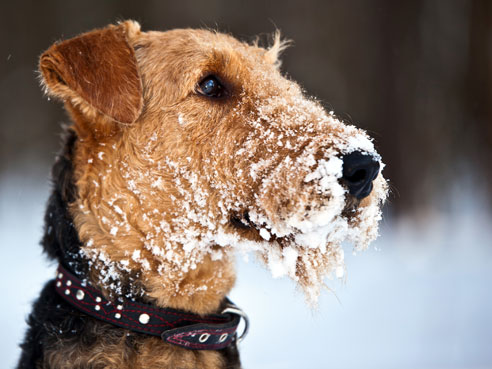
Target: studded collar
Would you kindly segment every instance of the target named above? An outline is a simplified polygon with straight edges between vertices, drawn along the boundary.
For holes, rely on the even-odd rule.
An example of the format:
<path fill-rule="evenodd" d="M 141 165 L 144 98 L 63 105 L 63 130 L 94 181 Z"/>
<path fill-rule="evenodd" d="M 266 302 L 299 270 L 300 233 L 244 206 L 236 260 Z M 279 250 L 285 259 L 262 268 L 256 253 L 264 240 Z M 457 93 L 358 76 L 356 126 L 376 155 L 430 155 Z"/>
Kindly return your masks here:
<path fill-rule="evenodd" d="M 165 342 L 192 350 L 218 350 L 226 347 L 236 340 L 236 333 L 242 316 L 245 322 L 245 329 L 238 341 L 242 340 L 247 332 L 248 326 L 247 316 L 228 299 L 226 308 L 219 314 L 214 314 L 203 316 L 179 310 L 167 308 L 159 308 L 149 305 L 128 301 L 120 304 L 116 304 L 104 298 L 100 291 L 90 286 L 59 265 L 57 272 L 55 284 L 56 291 L 65 301 L 87 315 L 119 327 L 137 332 L 161 337 Z"/>

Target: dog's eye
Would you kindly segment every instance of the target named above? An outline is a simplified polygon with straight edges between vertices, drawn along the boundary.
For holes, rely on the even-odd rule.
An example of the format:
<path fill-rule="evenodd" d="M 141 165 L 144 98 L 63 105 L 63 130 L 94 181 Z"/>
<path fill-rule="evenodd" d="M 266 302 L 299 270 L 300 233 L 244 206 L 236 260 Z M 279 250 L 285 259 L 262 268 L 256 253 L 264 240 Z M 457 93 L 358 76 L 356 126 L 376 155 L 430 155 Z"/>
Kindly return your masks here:
<path fill-rule="evenodd" d="M 221 97 L 225 95 L 225 90 L 222 84 L 218 80 L 215 76 L 208 76 L 201 81 L 198 86 L 198 92 L 206 96 L 210 97 L 217 98 Z"/>

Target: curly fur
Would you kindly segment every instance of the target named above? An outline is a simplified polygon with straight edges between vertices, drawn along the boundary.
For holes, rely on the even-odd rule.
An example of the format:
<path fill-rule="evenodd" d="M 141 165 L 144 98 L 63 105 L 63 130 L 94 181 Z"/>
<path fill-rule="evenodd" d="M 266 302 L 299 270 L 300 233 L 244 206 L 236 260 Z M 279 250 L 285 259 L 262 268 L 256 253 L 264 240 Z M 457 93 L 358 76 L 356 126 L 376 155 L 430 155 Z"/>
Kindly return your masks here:
<path fill-rule="evenodd" d="M 27 322 L 29 327 L 22 345 L 22 354 L 17 369 L 108 368 L 160 368 L 167 367 L 188 369 L 203 368 L 215 368 L 234 369 L 240 367 L 238 350 L 235 344 L 214 353 L 194 352 L 166 344 L 162 340 L 116 327 L 85 315 L 64 301 L 55 291 L 54 280 L 47 283 L 34 305 Z M 79 253 L 81 244 L 69 212 L 68 204 L 73 202 L 77 192 L 73 182 L 73 168 L 72 164 L 74 145 L 77 138 L 74 131 L 68 128 L 64 136 L 64 147 L 57 159 L 52 171 L 53 191 L 48 201 L 42 245 L 49 257 L 58 261 L 81 278 L 87 274 L 87 260 Z"/>
<path fill-rule="evenodd" d="M 363 131 L 344 124 L 313 99 L 305 96 L 300 86 L 280 75 L 278 55 L 286 46 L 277 33 L 271 49 L 242 43 L 229 35 L 203 30 L 182 29 L 163 32 L 142 32 L 137 22 L 127 21 L 53 44 L 40 58 L 41 79 L 47 93 L 63 101 L 74 123 L 69 128 L 65 147 L 53 169 L 54 189 L 49 201 L 43 245 L 47 254 L 102 291 L 107 299 L 113 300 L 118 296 L 201 314 L 218 313 L 235 282 L 234 251 L 253 250 L 279 275 L 287 275 L 296 281 L 310 299 L 316 300 L 325 275 L 343 270 L 343 254 L 339 242 L 347 238 L 363 249 L 376 235 L 381 205 L 386 195 L 386 182 L 380 173 L 373 182 L 374 191 L 362 201 L 354 200 L 340 182 L 343 155 L 358 149 L 380 161 L 371 141 Z M 192 352 L 166 344 L 159 339 L 121 330 L 79 314 L 56 297 L 51 281 L 34 307 L 19 368 L 235 368 L 240 366 L 236 345 L 220 351 Z M 227 93 L 219 99 L 200 92 L 200 82 L 210 75 L 219 80 Z"/>

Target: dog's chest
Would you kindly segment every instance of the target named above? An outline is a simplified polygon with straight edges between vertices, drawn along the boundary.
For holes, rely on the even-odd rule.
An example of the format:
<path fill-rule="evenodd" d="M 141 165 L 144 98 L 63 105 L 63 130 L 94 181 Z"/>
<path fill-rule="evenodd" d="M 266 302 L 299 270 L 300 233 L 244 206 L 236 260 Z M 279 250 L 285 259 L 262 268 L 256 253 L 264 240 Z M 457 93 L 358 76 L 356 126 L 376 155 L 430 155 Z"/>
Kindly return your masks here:
<path fill-rule="evenodd" d="M 82 345 L 69 340 L 58 342 L 57 347 L 45 354 L 45 367 L 52 369 L 95 368 L 107 368 L 130 369 L 138 368 L 147 369 L 162 369 L 166 368 L 181 369 L 206 369 L 239 368 L 240 366 L 228 361 L 226 356 L 216 351 L 192 351 L 169 345 L 153 337 L 131 340 L 122 337 L 114 342 L 108 342 L 107 338 Z"/>

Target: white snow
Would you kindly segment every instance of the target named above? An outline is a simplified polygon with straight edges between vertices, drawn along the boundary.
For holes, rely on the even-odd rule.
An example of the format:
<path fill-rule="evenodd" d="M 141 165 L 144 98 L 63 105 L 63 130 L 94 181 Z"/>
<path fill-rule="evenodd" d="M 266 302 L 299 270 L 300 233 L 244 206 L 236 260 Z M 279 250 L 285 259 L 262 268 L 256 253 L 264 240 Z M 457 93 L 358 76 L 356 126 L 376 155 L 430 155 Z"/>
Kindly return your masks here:
<path fill-rule="evenodd" d="M 178 116 L 178 123 L 181 125 L 185 125 L 186 123 L 186 122 L 182 113 L 179 113 Z"/>
<path fill-rule="evenodd" d="M 134 250 L 133 255 L 132 253 L 132 258 L 134 261 L 138 261 L 140 260 L 140 256 L 141 252 L 140 250 Z"/>
<path fill-rule="evenodd" d="M 348 138 L 348 147 L 351 148 L 357 148 L 360 150 L 365 151 L 369 153 L 375 154 L 374 147 L 374 146 L 372 142 L 367 136 L 358 134 L 360 135 L 358 135 L 352 136 Z"/>
<path fill-rule="evenodd" d="M 119 214 L 122 215 L 124 215 L 124 213 L 120 207 L 116 205 L 113 205 L 114 210 Z"/>
<path fill-rule="evenodd" d="M 261 228 L 259 232 L 260 236 L 267 241 L 270 240 L 271 236 L 269 231 L 267 229 L 263 228 Z"/>

